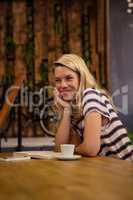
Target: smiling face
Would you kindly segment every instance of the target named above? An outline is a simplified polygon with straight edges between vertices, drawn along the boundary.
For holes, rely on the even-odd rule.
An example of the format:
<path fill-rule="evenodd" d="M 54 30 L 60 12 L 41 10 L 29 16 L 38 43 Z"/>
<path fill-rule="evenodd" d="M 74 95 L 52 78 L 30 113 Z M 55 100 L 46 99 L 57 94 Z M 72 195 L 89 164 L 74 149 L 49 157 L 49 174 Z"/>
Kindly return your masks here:
<path fill-rule="evenodd" d="M 55 69 L 55 86 L 56 88 L 59 92 L 62 99 L 66 101 L 72 101 L 74 98 L 78 90 L 79 86 L 79 75 L 75 72 L 70 69 L 69 69 L 66 67 L 61 66 L 57 66 Z"/>

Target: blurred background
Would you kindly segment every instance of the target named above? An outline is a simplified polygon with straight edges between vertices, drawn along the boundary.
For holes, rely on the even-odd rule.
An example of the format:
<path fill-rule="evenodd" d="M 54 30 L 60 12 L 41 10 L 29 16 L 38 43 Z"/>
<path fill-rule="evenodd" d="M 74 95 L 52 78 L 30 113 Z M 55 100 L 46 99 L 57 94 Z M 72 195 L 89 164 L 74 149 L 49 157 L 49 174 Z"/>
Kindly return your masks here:
<path fill-rule="evenodd" d="M 56 126 L 57 118 L 50 103 L 52 100 L 50 91 L 46 92 L 47 100 L 49 105 L 45 110 L 43 105 L 36 106 L 40 96 L 38 95 L 44 95 L 42 88 L 53 85 L 52 64 L 58 57 L 64 53 L 75 53 L 83 57 L 86 62 L 88 67 L 100 85 L 108 90 L 112 96 L 121 118 L 128 130 L 131 137 L 133 136 L 133 105 L 132 101 L 133 89 L 133 62 L 132 58 L 133 46 L 133 0 L 127 0 L 65 0 L 1 0 L 0 3 L 0 111 L 4 119 L 2 122 L 1 137 L 10 138 L 18 137 L 19 146 L 21 146 L 21 137 L 39 137 L 47 135 L 52 135 L 56 130 Z M 15 109 L 9 108 L 7 110 L 3 108 L 5 104 L 5 95 L 8 88 L 15 84 L 18 78 L 17 84 L 20 88 L 24 87 L 27 88 L 27 93 L 28 97 L 35 92 L 38 92 L 37 95 L 32 95 L 35 102 L 32 110 L 29 111 L 29 106 L 28 104 L 15 107 Z M 21 91 L 14 93 L 13 101 L 20 101 L 20 95 Z M 42 117 L 40 120 L 40 114 L 43 109 Z"/>

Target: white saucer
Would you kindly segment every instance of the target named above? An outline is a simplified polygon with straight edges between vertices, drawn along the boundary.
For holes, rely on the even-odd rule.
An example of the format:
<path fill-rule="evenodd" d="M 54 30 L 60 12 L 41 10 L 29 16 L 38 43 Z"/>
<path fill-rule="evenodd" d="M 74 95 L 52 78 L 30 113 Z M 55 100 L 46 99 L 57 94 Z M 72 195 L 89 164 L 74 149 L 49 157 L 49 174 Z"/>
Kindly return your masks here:
<path fill-rule="evenodd" d="M 69 156 L 57 155 L 56 158 L 60 160 L 77 160 L 81 158 L 81 155 L 77 155 Z"/>

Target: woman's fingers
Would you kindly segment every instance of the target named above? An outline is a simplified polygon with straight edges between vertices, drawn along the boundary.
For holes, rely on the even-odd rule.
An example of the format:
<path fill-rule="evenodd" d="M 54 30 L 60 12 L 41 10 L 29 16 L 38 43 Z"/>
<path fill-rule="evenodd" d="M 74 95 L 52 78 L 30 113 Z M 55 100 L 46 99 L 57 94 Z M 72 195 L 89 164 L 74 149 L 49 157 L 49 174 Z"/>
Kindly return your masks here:
<path fill-rule="evenodd" d="M 60 104 L 63 108 L 67 108 L 71 107 L 71 103 L 64 101 L 60 96 L 60 94 L 58 90 L 56 88 L 53 93 L 54 93 L 54 99 L 55 105 L 56 105 Z"/>

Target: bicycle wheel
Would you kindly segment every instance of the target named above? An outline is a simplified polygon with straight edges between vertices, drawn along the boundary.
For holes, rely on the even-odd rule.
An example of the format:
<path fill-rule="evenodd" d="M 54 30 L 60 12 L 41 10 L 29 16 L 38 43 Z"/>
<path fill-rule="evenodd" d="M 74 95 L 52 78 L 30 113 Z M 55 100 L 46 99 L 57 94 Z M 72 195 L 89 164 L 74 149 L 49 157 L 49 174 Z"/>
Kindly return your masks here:
<path fill-rule="evenodd" d="M 43 109 L 41 110 L 40 115 L 40 125 L 45 134 L 49 136 L 54 137 L 56 132 L 59 119 L 59 116 L 57 114 L 54 110 L 53 106 L 49 105 L 45 105 Z"/>

